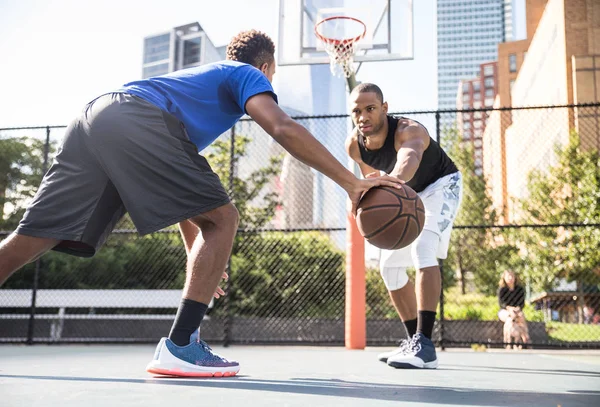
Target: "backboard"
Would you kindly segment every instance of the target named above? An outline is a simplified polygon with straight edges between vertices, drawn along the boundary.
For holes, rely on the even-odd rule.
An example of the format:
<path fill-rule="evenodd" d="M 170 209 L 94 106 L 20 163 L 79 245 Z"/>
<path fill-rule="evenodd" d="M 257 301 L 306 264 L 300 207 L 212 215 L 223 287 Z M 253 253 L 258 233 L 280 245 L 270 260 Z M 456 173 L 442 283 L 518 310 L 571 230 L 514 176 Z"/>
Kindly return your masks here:
<path fill-rule="evenodd" d="M 358 44 L 358 50 L 354 58 L 355 62 L 406 60 L 413 58 L 413 0 L 279 0 L 278 65 L 330 64 L 330 59 L 315 35 L 315 24 L 323 18 L 336 15 L 342 15 L 358 19 L 365 23 L 367 30 L 366 35 Z"/>

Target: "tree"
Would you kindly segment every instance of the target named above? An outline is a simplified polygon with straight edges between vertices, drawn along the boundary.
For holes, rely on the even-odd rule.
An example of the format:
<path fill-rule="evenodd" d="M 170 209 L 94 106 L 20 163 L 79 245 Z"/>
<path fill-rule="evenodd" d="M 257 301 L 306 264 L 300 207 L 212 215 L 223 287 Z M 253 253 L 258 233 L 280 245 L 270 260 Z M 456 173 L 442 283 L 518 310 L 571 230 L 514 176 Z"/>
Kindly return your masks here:
<path fill-rule="evenodd" d="M 345 255 L 343 251 L 336 248 L 331 240 L 326 234 L 319 232 L 297 232 L 291 233 L 271 232 L 258 234 L 244 234 L 238 237 L 239 252 L 232 256 L 232 279 L 235 283 L 233 293 L 233 311 L 236 315 L 280 317 L 311 317 L 315 318 L 338 317 L 343 316 L 345 278 L 344 263 Z"/>
<path fill-rule="evenodd" d="M 467 273 L 472 273 L 477 287 L 481 292 L 489 294 L 495 293 L 497 282 L 499 278 L 499 268 L 508 262 L 516 248 L 505 244 L 503 239 L 497 230 L 482 227 L 471 229 L 456 229 L 452 233 L 448 260 L 446 262 L 451 268 L 457 271 L 462 294 L 465 294 L 466 279 Z M 459 132 L 455 129 L 448 129 L 444 139 L 444 147 L 463 175 L 463 196 L 461 206 L 457 215 L 454 225 L 468 226 L 497 225 L 499 216 L 493 208 L 493 203 L 488 193 L 485 177 L 476 173 L 474 149 L 471 143 L 463 143 Z M 446 275 L 445 284 L 446 289 L 450 284 Z"/>
<path fill-rule="evenodd" d="M 525 222 L 540 225 L 581 224 L 577 226 L 531 228 L 520 231 L 513 237 L 522 249 L 527 267 L 523 267 L 523 273 L 529 278 L 534 290 L 541 291 L 552 289 L 557 279 L 563 278 L 570 282 L 576 281 L 580 292 L 600 282 L 600 277 L 594 271 L 600 272 L 600 228 L 586 226 L 586 224 L 600 224 L 600 157 L 597 149 L 583 150 L 579 136 L 576 132 L 571 132 L 567 146 L 556 145 L 555 150 L 556 164 L 544 170 L 534 170 L 528 175 L 527 196 L 517 201 L 519 217 Z"/>
<path fill-rule="evenodd" d="M 45 142 L 31 137 L 20 137 L 16 138 L 0 139 L 0 230 L 8 231 L 15 229 L 25 211 L 27 205 L 35 194 L 43 176 L 44 168 L 44 156 Z M 53 151 L 53 146 L 49 146 L 49 153 Z"/>
<path fill-rule="evenodd" d="M 212 144 L 206 155 L 207 159 L 211 164 L 224 185 L 228 188 L 235 204 L 240 214 L 240 228 L 247 228 L 252 229 L 264 227 L 274 216 L 276 207 L 280 204 L 277 193 L 273 191 L 268 192 L 264 191 L 273 178 L 280 173 L 283 156 L 270 157 L 265 166 L 251 173 L 247 178 L 243 179 L 236 175 L 233 178 L 233 189 L 230 184 L 231 159 L 234 168 L 238 168 L 240 159 L 246 155 L 248 145 L 252 139 L 242 135 L 236 135 L 235 142 L 233 159 L 230 153 L 231 140 L 218 140 Z"/>

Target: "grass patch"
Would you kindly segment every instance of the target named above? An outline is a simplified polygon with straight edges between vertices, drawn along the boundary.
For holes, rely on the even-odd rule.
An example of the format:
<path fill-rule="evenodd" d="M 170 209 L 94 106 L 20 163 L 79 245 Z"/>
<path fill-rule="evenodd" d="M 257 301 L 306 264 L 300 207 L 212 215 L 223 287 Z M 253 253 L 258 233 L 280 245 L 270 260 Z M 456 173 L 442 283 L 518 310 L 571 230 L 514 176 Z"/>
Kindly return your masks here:
<path fill-rule="evenodd" d="M 462 295 L 458 287 L 453 287 L 445 294 L 444 317 L 449 320 L 497 321 L 499 308 L 497 296 L 489 296 L 479 293 L 469 293 Z M 527 320 L 533 322 L 538 321 L 543 321 L 543 312 L 535 310 L 532 306 L 526 304 L 524 310 L 525 316 Z"/>
<path fill-rule="evenodd" d="M 553 322 L 548 322 L 546 325 L 546 330 L 551 341 L 562 342 L 600 342 L 600 325 L 590 325 L 569 323 Z"/>

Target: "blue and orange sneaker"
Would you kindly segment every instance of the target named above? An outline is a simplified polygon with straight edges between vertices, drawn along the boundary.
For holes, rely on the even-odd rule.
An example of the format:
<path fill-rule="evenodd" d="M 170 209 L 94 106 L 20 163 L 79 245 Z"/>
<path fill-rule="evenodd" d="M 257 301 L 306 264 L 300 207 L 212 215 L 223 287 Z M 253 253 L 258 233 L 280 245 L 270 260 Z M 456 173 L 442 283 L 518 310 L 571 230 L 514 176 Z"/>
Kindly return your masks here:
<path fill-rule="evenodd" d="M 240 367 L 238 362 L 228 360 L 215 353 L 204 341 L 198 339 L 185 346 L 179 346 L 174 343 L 168 338 L 162 338 L 157 346 L 153 360 L 149 364 L 146 369 L 150 373 L 162 375 L 185 377 L 226 377 L 236 375 L 239 371 Z"/>

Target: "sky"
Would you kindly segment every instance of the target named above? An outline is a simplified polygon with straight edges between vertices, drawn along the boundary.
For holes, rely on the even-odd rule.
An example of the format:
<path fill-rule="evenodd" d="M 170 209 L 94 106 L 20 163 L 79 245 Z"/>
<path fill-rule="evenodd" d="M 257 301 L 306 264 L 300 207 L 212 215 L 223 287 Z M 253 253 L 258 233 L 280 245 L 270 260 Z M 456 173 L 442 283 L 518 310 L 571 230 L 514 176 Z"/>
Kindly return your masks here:
<path fill-rule="evenodd" d="M 171 0 L 167 1 L 143 0 L 106 0 L 98 1 L 76 0 L 0 0 L 0 100 L 0 127 L 58 124 L 66 124 L 78 113 L 86 102 L 127 82 L 140 78 L 142 62 L 142 43 L 145 36 L 191 22 L 198 21 L 216 45 L 224 45 L 240 31 L 253 28 L 263 31 L 275 38 L 277 34 L 277 0 Z"/>
<path fill-rule="evenodd" d="M 197 20 L 216 46 L 226 45 L 232 37 L 240 31 L 252 28 L 260 30 L 277 40 L 278 0 L 107 0 L 97 1 L 75 0 L 0 0 L 0 128 L 7 127 L 67 124 L 80 111 L 84 104 L 99 95 L 117 88 L 124 83 L 141 78 L 142 42 L 145 36 Z M 401 90 L 387 88 L 390 95 L 402 94 Z M 371 70 L 374 75 L 380 75 L 379 68 L 374 63 Z M 363 75 L 368 75 L 369 67 L 364 63 Z M 523 13 L 516 12 L 517 19 L 524 17 Z M 435 105 L 418 107 L 434 109 Z M 435 13 L 433 7 L 425 13 Z M 514 0 L 520 4 L 525 0 Z"/>

